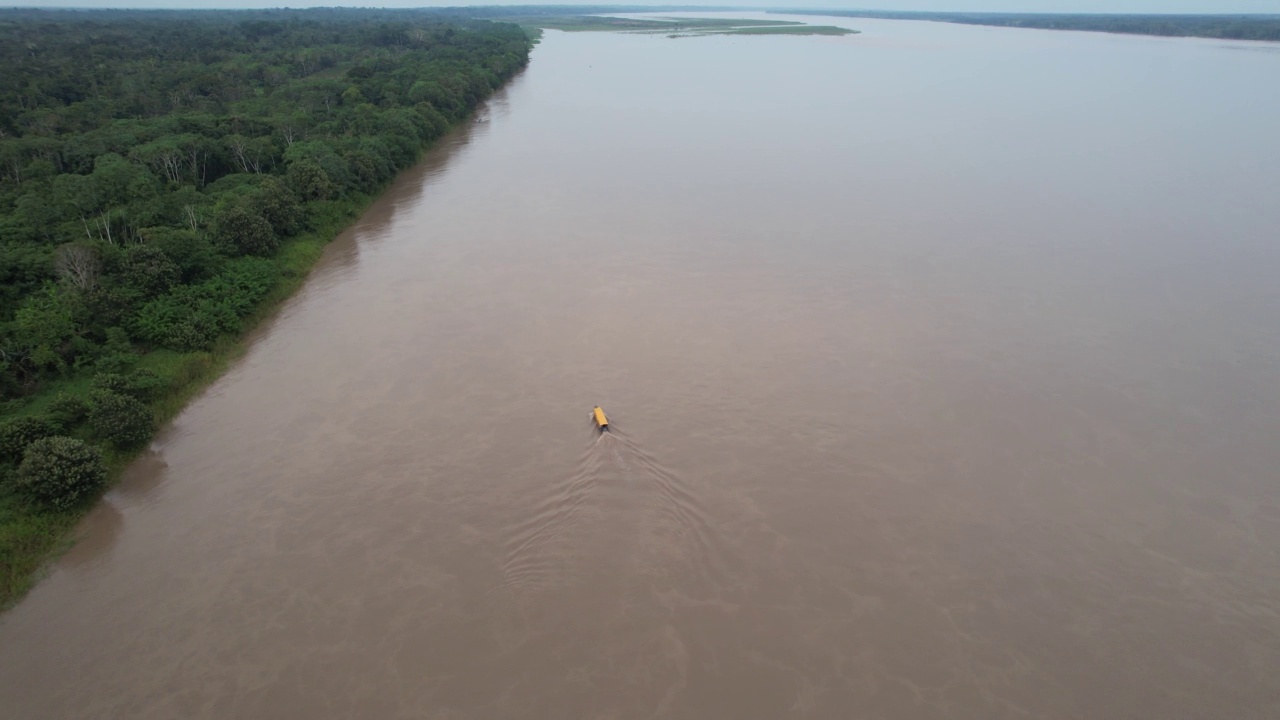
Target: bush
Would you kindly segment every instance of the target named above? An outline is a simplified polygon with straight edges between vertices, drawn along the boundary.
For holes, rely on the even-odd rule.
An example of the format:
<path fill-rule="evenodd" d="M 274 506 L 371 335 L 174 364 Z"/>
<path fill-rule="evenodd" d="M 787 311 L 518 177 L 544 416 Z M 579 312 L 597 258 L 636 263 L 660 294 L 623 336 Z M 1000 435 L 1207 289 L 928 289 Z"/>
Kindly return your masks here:
<path fill-rule="evenodd" d="M 133 329 L 137 337 L 151 343 L 181 351 L 208 349 L 220 335 L 241 330 L 240 319 L 250 314 L 275 285 L 280 271 L 273 261 L 260 258 L 241 258 L 227 263 L 222 274 L 198 285 L 180 287 L 142 307 L 134 319 Z"/>
<path fill-rule="evenodd" d="M 73 438 L 57 436 L 37 440 L 28 447 L 26 455 L 13 481 L 16 488 L 30 499 L 53 508 L 65 510 L 93 497 L 106 482 L 107 472 L 101 453 L 91 445 Z"/>
<path fill-rule="evenodd" d="M 78 396 L 70 395 L 64 393 L 57 396 L 50 404 L 48 408 L 48 415 L 50 420 L 60 431 L 65 432 L 77 426 L 86 419 L 89 411 L 88 403 L 82 398 Z"/>
<path fill-rule="evenodd" d="M 113 373 L 99 373 L 94 378 L 92 382 L 92 387 L 94 390 L 111 392 L 124 395 L 130 394 L 128 390 L 129 385 L 128 381 L 124 375 Z"/>
<path fill-rule="evenodd" d="M 130 394 L 141 401 L 147 402 L 156 398 L 160 390 L 164 388 L 165 384 L 164 380 L 154 372 L 146 369 L 137 369 L 126 376 L 131 390 Z"/>
<path fill-rule="evenodd" d="M 93 365 L 99 372 L 122 374 L 127 372 L 138 360 L 138 356 L 134 349 L 127 333 L 122 327 L 108 327 L 105 332 L 105 340 Z"/>
<path fill-rule="evenodd" d="M 146 304 L 135 316 L 132 328 L 138 337 L 149 343 L 182 351 L 205 349 L 211 346 L 219 335 L 238 328 L 237 318 L 234 312 L 204 291 L 206 283 L 199 286 L 182 286 L 165 296 Z"/>
<path fill-rule="evenodd" d="M 133 397 L 105 390 L 96 390 L 91 397 L 90 404 L 89 421 L 95 435 L 118 449 L 129 449 L 138 447 L 152 437 L 154 420 L 150 409 Z"/>
<path fill-rule="evenodd" d="M 10 463 L 20 463 L 28 447 L 36 441 L 56 434 L 56 428 L 47 419 L 39 417 L 24 417 L 8 420 L 0 424 L 0 459 Z"/>
<path fill-rule="evenodd" d="M 153 399 L 157 390 L 163 386 L 163 380 L 153 372 L 141 368 L 126 375 L 111 373 L 100 373 L 93 379 L 93 389 L 132 397 L 143 402 Z"/>

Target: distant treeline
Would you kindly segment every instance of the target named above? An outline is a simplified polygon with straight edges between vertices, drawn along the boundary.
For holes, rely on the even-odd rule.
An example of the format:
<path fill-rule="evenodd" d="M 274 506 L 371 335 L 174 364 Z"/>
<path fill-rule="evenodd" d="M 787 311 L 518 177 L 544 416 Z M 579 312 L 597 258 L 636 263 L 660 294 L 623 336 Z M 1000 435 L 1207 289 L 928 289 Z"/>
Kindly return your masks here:
<path fill-rule="evenodd" d="M 1088 31 L 1162 36 L 1195 37 L 1247 40 L 1280 41 L 1280 15 L 1127 15 L 1000 13 L 955 13 L 815 10 L 808 11 L 776 10 L 781 13 L 885 19 L 920 20 L 979 25 L 1041 29 Z"/>
<path fill-rule="evenodd" d="M 235 351 L 235 339 L 269 304 L 297 285 L 328 240 L 398 172 L 527 63 L 531 42 L 520 27 L 437 12 L 324 9 L 300 11 L 0 11 L 0 304 L 0 610 L 23 591 L 35 570 L 125 459 L 148 441 L 158 420 L 166 418 Z"/>

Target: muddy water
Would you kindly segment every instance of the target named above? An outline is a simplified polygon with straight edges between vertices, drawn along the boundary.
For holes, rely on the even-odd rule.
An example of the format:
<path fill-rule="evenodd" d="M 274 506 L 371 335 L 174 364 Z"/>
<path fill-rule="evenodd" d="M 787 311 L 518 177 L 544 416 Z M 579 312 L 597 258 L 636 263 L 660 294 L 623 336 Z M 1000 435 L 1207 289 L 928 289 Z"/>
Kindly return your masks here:
<path fill-rule="evenodd" d="M 1262 718 L 1280 715 L 1280 193 L 1280 52 L 1269 46 L 857 20 L 854 38 L 692 38 L 548 33 L 529 68 L 481 116 L 395 185 L 327 254 L 310 282 L 258 335 L 246 357 L 174 422 L 84 525 L 81 540 L 0 624 L 0 718 Z M 612 415 L 615 432 L 597 436 L 587 416 L 597 402 Z"/>

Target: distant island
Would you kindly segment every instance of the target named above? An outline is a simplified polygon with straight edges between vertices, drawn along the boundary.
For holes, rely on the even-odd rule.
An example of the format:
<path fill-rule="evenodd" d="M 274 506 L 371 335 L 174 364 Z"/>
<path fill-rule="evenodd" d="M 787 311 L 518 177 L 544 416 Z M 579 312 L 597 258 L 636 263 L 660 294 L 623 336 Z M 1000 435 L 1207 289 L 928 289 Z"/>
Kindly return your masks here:
<path fill-rule="evenodd" d="M 515 23 L 534 32 L 549 29 L 572 32 L 606 31 L 645 34 L 665 34 L 671 37 L 688 37 L 712 35 L 838 35 L 857 34 L 856 30 L 832 26 L 822 26 L 792 21 L 712 18 L 682 18 L 666 17 L 639 19 L 585 14 L 560 15 L 552 13 L 498 15 L 494 19 Z"/>
<path fill-rule="evenodd" d="M 776 9 L 769 12 L 799 15 L 930 21 L 992 26 L 1040 29 L 1085 31 L 1177 37 L 1195 37 L 1239 40 L 1280 41 L 1280 15 L 1178 15 L 987 13 L 870 11 L 808 10 L 794 10 Z"/>

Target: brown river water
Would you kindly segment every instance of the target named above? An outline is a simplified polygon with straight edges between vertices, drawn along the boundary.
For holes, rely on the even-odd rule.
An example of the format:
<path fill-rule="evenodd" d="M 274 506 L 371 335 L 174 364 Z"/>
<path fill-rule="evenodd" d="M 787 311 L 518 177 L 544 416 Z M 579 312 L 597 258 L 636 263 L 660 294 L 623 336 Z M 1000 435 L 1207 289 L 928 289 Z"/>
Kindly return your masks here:
<path fill-rule="evenodd" d="M 170 425 L 80 528 L 79 539 L 21 604 L 0 618 L 0 718 L 690 718 L 1278 718 L 1280 710 L 1280 46 L 845 19 L 859 36 L 702 38 L 548 33 L 526 72 L 389 191 L 330 248 L 306 286 L 256 333 L 247 355 Z M 616 430 L 600 437 L 587 417 L 595 403 L 608 410 Z"/>

